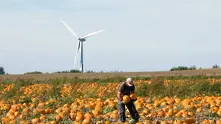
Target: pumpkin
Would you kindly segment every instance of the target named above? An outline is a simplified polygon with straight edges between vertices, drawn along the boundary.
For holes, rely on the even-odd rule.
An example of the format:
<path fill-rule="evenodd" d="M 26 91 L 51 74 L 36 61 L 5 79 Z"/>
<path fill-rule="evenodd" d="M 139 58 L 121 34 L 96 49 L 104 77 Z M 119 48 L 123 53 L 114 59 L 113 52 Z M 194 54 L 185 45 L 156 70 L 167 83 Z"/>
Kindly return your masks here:
<path fill-rule="evenodd" d="M 189 124 L 194 124 L 196 122 L 195 119 L 191 118 L 186 118 L 188 119 L 184 120 L 184 123 Z"/>
<path fill-rule="evenodd" d="M 82 124 L 90 124 L 91 122 L 92 121 L 88 118 L 87 118 L 83 120 Z"/>
<path fill-rule="evenodd" d="M 131 93 L 130 95 L 130 99 L 135 100 L 138 98 L 136 96 L 135 93 Z"/>
<path fill-rule="evenodd" d="M 56 121 L 59 121 L 63 118 L 59 115 L 56 115 L 55 118 Z"/>
<path fill-rule="evenodd" d="M 100 113 L 101 112 L 97 110 L 93 110 L 92 112 L 94 116 L 98 116 Z"/>
<path fill-rule="evenodd" d="M 33 120 L 32 118 L 32 123 L 35 124 L 39 123 L 40 121 L 40 119 L 38 118 L 34 118 Z"/>
<path fill-rule="evenodd" d="M 131 99 L 130 100 L 130 96 L 126 95 L 124 95 L 123 98 L 123 102 L 127 104 L 128 103 L 129 103 Z"/>

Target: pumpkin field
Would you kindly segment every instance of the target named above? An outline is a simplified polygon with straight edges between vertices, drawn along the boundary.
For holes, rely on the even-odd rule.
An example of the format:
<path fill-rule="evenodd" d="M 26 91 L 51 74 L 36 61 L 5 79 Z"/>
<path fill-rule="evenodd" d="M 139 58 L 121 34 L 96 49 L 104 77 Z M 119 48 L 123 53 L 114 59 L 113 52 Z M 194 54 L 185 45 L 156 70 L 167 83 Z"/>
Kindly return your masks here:
<path fill-rule="evenodd" d="M 124 76 L 120 78 L 98 79 L 60 78 L 42 81 L 44 80 L 23 79 L 11 80 L 5 80 L 0 83 L 0 122 L 3 124 L 114 124 L 121 123 L 119 120 L 116 95 L 121 81 L 125 80 Z M 215 76 L 211 77 L 205 76 L 194 76 L 192 77 L 168 77 L 134 78 L 135 89 L 136 93 L 134 97 L 138 98 L 134 103 L 139 113 L 140 117 L 138 124 L 196 124 L 221 124 L 221 77 Z M 126 108 L 127 124 L 132 119 L 128 110 Z"/>

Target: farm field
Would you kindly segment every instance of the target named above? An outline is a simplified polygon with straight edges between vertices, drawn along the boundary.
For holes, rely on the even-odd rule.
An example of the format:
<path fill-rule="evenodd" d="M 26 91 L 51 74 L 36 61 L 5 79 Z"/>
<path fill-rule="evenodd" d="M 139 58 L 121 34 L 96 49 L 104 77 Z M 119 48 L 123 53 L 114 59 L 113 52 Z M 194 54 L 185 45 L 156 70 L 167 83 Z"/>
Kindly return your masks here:
<path fill-rule="evenodd" d="M 125 81 L 125 77 L 117 77 L 113 78 L 92 79 L 76 78 L 59 78 L 47 80 L 23 79 L 9 80 L 4 80 L 0 85 L 0 118 L 1 123 L 5 123 L 26 124 L 30 123 L 70 124 L 115 124 L 120 123 L 118 114 L 116 94 L 121 81 Z M 180 76 L 178 77 L 134 77 L 135 81 L 137 99 L 134 103 L 141 117 L 139 122 L 137 124 L 141 123 L 146 124 L 156 123 L 163 124 L 189 124 L 193 123 L 200 124 L 221 124 L 221 76 L 198 76 L 184 77 Z M 126 113 L 127 117 L 127 124 L 131 118 L 127 109 Z"/>
<path fill-rule="evenodd" d="M 1 47 L 0 58 L 0 124 L 221 124 L 221 59 L 217 55 L 221 54 L 221 34 L 221 0 L 142 0 L 138 1 L 132 0 L 49 0 L 0 0 L 0 33 Z"/>
<path fill-rule="evenodd" d="M 74 78 L 76 77 L 82 79 L 92 79 L 96 78 L 100 79 L 107 78 L 126 77 L 144 77 L 163 76 L 221 76 L 221 68 L 215 68 L 211 69 L 207 69 L 193 70 L 173 71 L 165 71 L 147 72 L 117 72 L 99 73 L 65 73 L 55 74 L 57 73 L 51 74 L 29 74 L 25 75 L 21 74 L 11 75 L 5 75 L 1 76 L 0 74 L 0 82 L 1 80 L 2 79 L 16 80 L 19 79 L 29 79 L 42 80 L 46 80 L 60 78 Z"/>

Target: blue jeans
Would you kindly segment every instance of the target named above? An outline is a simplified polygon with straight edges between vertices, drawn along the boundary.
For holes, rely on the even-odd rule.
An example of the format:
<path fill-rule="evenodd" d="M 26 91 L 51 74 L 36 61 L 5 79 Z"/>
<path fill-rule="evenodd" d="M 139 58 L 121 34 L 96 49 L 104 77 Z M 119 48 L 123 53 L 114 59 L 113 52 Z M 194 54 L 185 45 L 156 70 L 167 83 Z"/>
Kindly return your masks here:
<path fill-rule="evenodd" d="M 126 105 L 130 113 L 132 118 L 136 121 L 138 121 L 140 117 L 138 111 L 137 111 L 135 106 L 133 102 L 134 101 L 131 101 L 127 104 Z M 125 108 L 125 104 L 118 102 L 118 108 L 120 120 L 121 122 L 125 122 L 126 121 Z"/>

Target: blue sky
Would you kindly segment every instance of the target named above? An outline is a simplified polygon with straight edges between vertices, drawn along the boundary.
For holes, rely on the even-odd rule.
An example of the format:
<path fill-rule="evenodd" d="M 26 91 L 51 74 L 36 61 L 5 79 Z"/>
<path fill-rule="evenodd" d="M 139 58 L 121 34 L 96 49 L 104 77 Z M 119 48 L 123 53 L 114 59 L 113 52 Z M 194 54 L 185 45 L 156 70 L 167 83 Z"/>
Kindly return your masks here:
<path fill-rule="evenodd" d="M 90 38 L 84 45 L 84 60 L 85 70 L 104 71 L 164 71 L 179 65 L 189 66 L 193 65 L 204 68 L 210 68 L 212 65 L 221 63 L 221 59 L 219 56 L 221 53 L 220 45 L 221 47 L 221 0 L 141 0 L 137 1 L 127 0 L 41 0 L 2 0 L 0 3 L 0 41 L 1 45 L 0 54 L 0 66 L 4 67 L 6 72 L 13 74 L 21 74 L 25 72 L 35 71 L 50 72 L 73 69 L 73 65 L 77 42 L 76 38 L 63 26 L 59 19 L 62 17 L 64 21 L 74 29 L 76 33 L 82 36 L 88 33 L 105 28 L 108 30 Z M 76 67 L 79 68 L 79 58 L 78 58 Z"/>

